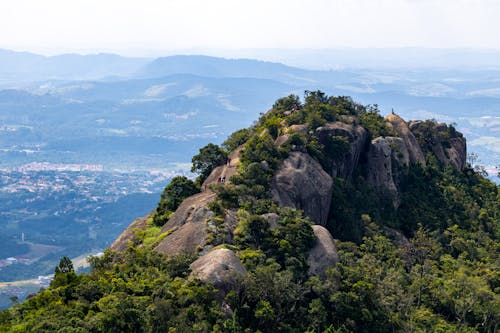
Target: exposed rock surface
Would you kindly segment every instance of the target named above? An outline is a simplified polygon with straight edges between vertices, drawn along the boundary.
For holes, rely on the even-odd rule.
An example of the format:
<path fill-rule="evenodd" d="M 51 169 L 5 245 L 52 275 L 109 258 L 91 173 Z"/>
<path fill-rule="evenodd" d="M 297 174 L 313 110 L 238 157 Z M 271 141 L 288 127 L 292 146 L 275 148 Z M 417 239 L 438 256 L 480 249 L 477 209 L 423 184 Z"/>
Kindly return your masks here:
<path fill-rule="evenodd" d="M 391 148 L 387 139 L 380 137 L 372 140 L 367 160 L 367 179 L 368 183 L 378 190 L 386 191 L 393 197 L 397 197 L 397 188 L 394 181 L 392 172 L 393 168 L 393 158 L 392 157 L 393 153 Z"/>
<path fill-rule="evenodd" d="M 366 176 L 367 182 L 380 192 L 389 196 L 395 208 L 399 205 L 398 189 L 402 175 L 408 172 L 410 163 L 409 154 L 406 144 L 402 138 L 394 137 L 378 137 L 372 141 L 367 156 L 367 171 Z"/>
<path fill-rule="evenodd" d="M 368 137 L 367 132 L 362 126 L 357 125 L 353 119 L 353 124 L 348 124 L 341 122 L 336 122 L 328 123 L 323 126 L 316 129 L 316 134 L 321 144 L 327 144 L 329 136 L 337 136 L 346 138 L 349 144 L 349 150 L 340 161 L 334 162 L 330 170 L 328 170 L 333 177 L 338 177 L 346 179 L 349 179 L 358 164 L 359 159 L 365 148 L 366 142 Z"/>
<path fill-rule="evenodd" d="M 304 214 L 317 224 L 325 225 L 328 217 L 331 199 L 333 180 L 322 168 L 320 164 L 306 153 L 298 152 L 292 152 L 287 159 L 283 161 L 271 182 L 271 190 L 272 198 L 282 206 L 288 206 L 304 211 Z"/>
<path fill-rule="evenodd" d="M 316 225 L 312 225 L 313 231 L 316 238 L 316 243 L 314 247 L 309 251 L 308 255 L 307 262 L 309 266 L 309 274 L 314 275 L 324 276 L 327 269 L 333 266 L 337 263 L 339 259 L 336 247 L 334 243 L 333 238 L 328 230 L 322 226 Z"/>
<path fill-rule="evenodd" d="M 409 128 L 414 132 L 416 137 L 421 137 L 423 141 L 428 142 L 431 147 L 432 152 L 440 162 L 446 165 L 450 165 L 459 170 L 463 170 L 466 166 L 466 159 L 467 155 L 466 148 L 466 141 L 462 134 L 457 132 L 454 133 L 455 136 L 450 138 L 450 129 L 445 123 L 434 123 L 427 121 L 413 121 L 409 123 Z M 431 127 L 431 131 L 426 130 Z"/>
<path fill-rule="evenodd" d="M 275 141 L 274 144 L 279 147 L 281 146 L 288 141 L 289 137 L 289 135 L 288 134 L 285 134 L 278 136 Z"/>
<path fill-rule="evenodd" d="M 398 137 L 402 138 L 408 150 L 410 162 L 411 164 L 415 164 L 420 163 L 425 166 L 426 164 L 425 157 L 421 148 L 412 132 L 405 121 L 397 115 L 392 114 L 386 117 L 386 121 L 388 122 L 388 126 L 394 130 Z"/>
<path fill-rule="evenodd" d="M 306 124 L 294 124 L 296 125 L 292 125 L 289 127 L 287 132 L 294 132 L 307 133 L 309 130 L 309 126 Z"/>
<path fill-rule="evenodd" d="M 451 148 L 446 149 L 449 163 L 459 170 L 463 171 L 465 169 L 467 156 L 466 139 L 463 137 L 459 137 L 450 139 Z"/>
<path fill-rule="evenodd" d="M 211 283 L 219 290 L 227 291 L 246 276 L 247 272 L 234 252 L 228 249 L 220 248 L 211 251 L 200 257 L 190 265 L 192 271 L 191 276 L 200 280 Z"/>
<path fill-rule="evenodd" d="M 215 199 L 216 194 L 209 191 L 196 194 L 184 200 L 174 214 L 162 228 L 162 233 L 169 233 L 157 246 L 154 250 L 167 255 L 175 255 L 183 253 L 193 253 L 205 245 L 207 233 L 206 226 L 207 220 L 214 217 L 214 213 L 206 206 Z"/>
<path fill-rule="evenodd" d="M 230 181 L 230 177 L 237 173 L 237 167 L 239 163 L 239 155 L 243 147 L 241 146 L 231 152 L 228 157 L 228 161 L 223 165 L 216 167 L 210 174 L 207 178 L 202 185 L 202 190 L 207 189 L 208 185 L 212 184 L 217 183 L 219 178 L 221 179 L 224 178 L 224 182 L 229 183 Z"/>
<path fill-rule="evenodd" d="M 127 248 L 130 241 L 132 241 L 137 230 L 145 230 L 147 226 L 147 222 L 153 213 L 150 213 L 144 217 L 138 218 L 131 223 L 119 236 L 110 246 L 110 250 L 118 252 L 124 252 Z"/>

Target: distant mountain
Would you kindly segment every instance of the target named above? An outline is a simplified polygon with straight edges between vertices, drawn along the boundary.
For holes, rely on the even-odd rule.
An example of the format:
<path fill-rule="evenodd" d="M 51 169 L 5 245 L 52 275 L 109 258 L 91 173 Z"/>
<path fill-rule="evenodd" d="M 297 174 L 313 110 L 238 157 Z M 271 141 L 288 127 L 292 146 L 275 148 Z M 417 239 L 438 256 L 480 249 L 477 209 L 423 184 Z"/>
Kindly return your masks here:
<path fill-rule="evenodd" d="M 32 81 L 52 79 L 78 80 L 99 79 L 116 76 L 128 76 L 135 72 L 151 60 L 146 58 L 129 58 L 116 55 L 103 53 L 87 55 L 69 54 L 47 57 L 25 52 L 18 52 L 2 49 L 0 49 L 0 75 L 4 81 Z"/>
<path fill-rule="evenodd" d="M 288 66 L 278 63 L 247 59 L 229 59 L 198 55 L 179 55 L 173 56 L 158 58 L 144 66 L 137 74 L 138 76 L 151 78 L 186 73 L 202 76 L 215 78 L 226 77 L 244 77 L 251 78 L 270 79 L 285 82 L 289 84 L 310 85 L 320 82 L 323 84 L 345 78 L 346 73 L 339 73 L 332 78 L 331 72 L 308 70 Z"/>

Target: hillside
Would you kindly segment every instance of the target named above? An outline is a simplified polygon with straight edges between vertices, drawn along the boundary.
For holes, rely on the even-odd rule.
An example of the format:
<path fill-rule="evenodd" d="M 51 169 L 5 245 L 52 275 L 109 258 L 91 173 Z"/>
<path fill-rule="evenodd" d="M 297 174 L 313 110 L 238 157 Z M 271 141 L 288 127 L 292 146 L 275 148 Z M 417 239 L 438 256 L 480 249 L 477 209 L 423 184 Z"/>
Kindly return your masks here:
<path fill-rule="evenodd" d="M 193 157 L 193 171 L 200 175 L 195 181 L 177 176 L 165 189 L 156 210 L 149 215 L 133 222 L 100 258 L 90 258 L 92 270 L 88 275 L 76 275 L 67 259 L 61 260 L 50 288 L 0 314 L 0 331 L 5 332 L 378 332 L 495 332 L 500 318 L 499 275 L 500 192 L 498 187 L 473 170 L 467 162 L 466 139 L 453 126 L 431 121 L 406 121 L 396 114 L 383 118 L 376 107 L 357 104 L 347 97 L 330 97 L 319 91 L 306 92 L 304 101 L 293 95 L 280 99 L 250 128 L 235 132 L 220 146 L 209 144 Z"/>

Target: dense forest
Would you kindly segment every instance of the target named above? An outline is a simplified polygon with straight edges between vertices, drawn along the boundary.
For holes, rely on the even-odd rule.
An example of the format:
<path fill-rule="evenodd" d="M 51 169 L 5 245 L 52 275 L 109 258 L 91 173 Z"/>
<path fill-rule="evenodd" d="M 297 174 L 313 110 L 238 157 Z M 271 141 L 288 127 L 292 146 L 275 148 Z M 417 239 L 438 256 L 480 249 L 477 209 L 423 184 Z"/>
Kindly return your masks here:
<path fill-rule="evenodd" d="M 107 250 L 102 257 L 90 257 L 91 273 L 77 275 L 67 257 L 60 260 L 50 287 L 0 313 L 0 332 L 355 332 L 496 332 L 500 319 L 500 242 L 500 189 L 468 164 L 462 167 L 445 162 L 435 147 L 442 146 L 448 159 L 451 143 L 465 139 L 454 128 L 429 120 L 414 125 L 412 133 L 424 157 L 403 167 L 393 161 L 404 160 L 404 154 L 398 150 L 398 130 L 380 115 L 376 105 L 360 105 L 346 97 L 306 91 L 303 101 L 294 95 L 279 99 L 252 127 L 234 132 L 222 145 L 208 144 L 193 159 L 193 171 L 199 175 L 195 181 L 177 176 L 165 189 L 156 210 L 144 220 L 144 227 L 128 229 L 134 233 L 122 251 Z M 276 176 L 286 160 L 298 153 L 309 156 L 331 182 L 329 209 L 318 222 L 300 210 L 280 204 L 275 200 Z M 203 244 L 194 251 L 171 255 L 158 250 L 160 244 L 176 232 L 179 226 L 168 229 L 183 201 L 201 192 L 215 194 L 207 206 L 211 214 L 201 228 L 207 229 Z M 337 131 L 322 137 L 321 130 L 335 123 L 340 126 L 362 127 L 366 137 L 359 150 L 372 153 L 377 138 L 386 138 L 393 153 L 392 176 L 397 180 L 391 189 L 374 186 L 371 153 L 362 154 L 353 165 L 344 161 L 352 154 L 352 142 Z M 235 253 L 245 272 L 220 283 L 210 283 L 193 275 L 193 263 L 198 257 L 222 248 Z M 309 254 L 317 243 L 314 224 L 321 224 L 333 235 L 337 261 L 324 270 L 312 271 Z M 215 169 L 232 162 L 228 157 L 239 151 L 237 172 L 228 179 L 209 182 Z M 232 215 L 234 223 L 226 223 Z"/>

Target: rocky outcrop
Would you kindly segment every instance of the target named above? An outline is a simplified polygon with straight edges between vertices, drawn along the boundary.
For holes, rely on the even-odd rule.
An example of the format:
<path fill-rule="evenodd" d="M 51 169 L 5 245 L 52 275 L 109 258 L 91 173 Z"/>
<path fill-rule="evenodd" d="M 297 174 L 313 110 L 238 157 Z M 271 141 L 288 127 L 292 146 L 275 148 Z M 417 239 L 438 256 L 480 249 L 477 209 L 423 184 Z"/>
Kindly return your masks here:
<path fill-rule="evenodd" d="M 222 248 L 215 249 L 200 257 L 190 265 L 190 269 L 192 270 L 191 277 L 213 284 L 216 289 L 223 291 L 228 291 L 244 278 L 247 274 L 247 272 L 234 252 L 228 249 Z"/>
<path fill-rule="evenodd" d="M 367 156 L 366 180 L 370 184 L 380 193 L 386 195 L 392 200 L 394 207 L 399 207 L 399 200 L 398 189 L 402 175 L 407 173 L 409 169 L 410 161 L 409 153 L 406 144 L 402 138 L 392 137 L 383 138 L 382 136 L 372 140 Z"/>
<path fill-rule="evenodd" d="M 459 170 L 463 171 L 466 166 L 467 157 L 466 140 L 464 137 L 457 137 L 455 138 L 451 138 L 450 141 L 451 147 L 446 149 L 448 163 L 453 166 Z"/>
<path fill-rule="evenodd" d="M 337 250 L 334 243 L 333 238 L 330 233 L 327 229 L 321 226 L 317 225 L 312 225 L 313 231 L 316 238 L 316 242 L 313 248 L 309 251 L 308 255 L 307 262 L 309 266 L 309 274 L 314 275 L 324 276 L 327 269 L 333 267 L 337 263 L 339 259 L 338 255 Z"/>
<path fill-rule="evenodd" d="M 402 118 L 394 114 L 392 114 L 388 116 L 387 115 L 386 119 L 388 126 L 404 141 L 409 154 L 409 159 L 411 164 L 415 164 L 419 163 L 425 166 L 426 164 L 425 157 L 423 152 L 414 135 L 410 129 L 407 124 Z"/>
<path fill-rule="evenodd" d="M 389 143 L 385 138 L 380 137 L 372 140 L 367 160 L 367 182 L 379 191 L 386 192 L 392 197 L 397 197 L 397 188 L 393 178 L 393 159 L 392 157 L 393 153 Z"/>
<path fill-rule="evenodd" d="M 335 158 L 330 170 L 328 170 L 332 177 L 339 177 L 345 179 L 349 179 L 357 166 L 361 155 L 365 148 L 366 142 L 368 137 L 367 132 L 362 126 L 357 125 L 355 120 L 353 117 L 351 125 L 343 122 L 336 122 L 328 123 L 323 126 L 316 129 L 315 133 L 321 144 L 328 146 L 329 137 L 344 137 L 349 144 L 349 148 L 346 154 L 339 159 Z"/>
<path fill-rule="evenodd" d="M 215 216 L 213 212 L 208 207 L 208 203 L 212 202 L 216 198 L 216 194 L 210 191 L 206 191 L 192 196 L 184 200 L 174 214 L 162 228 L 161 233 L 167 233 L 167 236 L 156 246 L 155 250 L 166 255 L 175 255 L 185 253 L 194 253 L 203 248 L 206 244 L 207 228 L 207 221 Z"/>
<path fill-rule="evenodd" d="M 282 206 L 292 207 L 303 211 L 314 223 L 318 224 L 325 225 L 328 217 L 331 199 L 333 180 L 322 168 L 320 164 L 306 153 L 298 152 L 292 152 L 287 159 L 283 161 L 271 182 L 271 192 L 272 198 Z"/>
<path fill-rule="evenodd" d="M 466 141 L 461 133 L 454 131 L 444 123 L 437 123 L 430 121 L 410 121 L 409 127 L 416 137 L 420 137 L 421 141 L 425 142 L 428 150 L 430 150 L 443 165 L 450 165 L 459 170 L 465 170 L 467 154 L 466 149 Z"/>
<path fill-rule="evenodd" d="M 153 213 L 151 213 L 144 217 L 138 218 L 128 226 L 110 246 L 110 250 L 118 252 L 124 252 L 129 245 L 129 243 L 133 241 L 137 230 L 145 230 L 147 227 L 147 222 L 151 217 Z"/>

